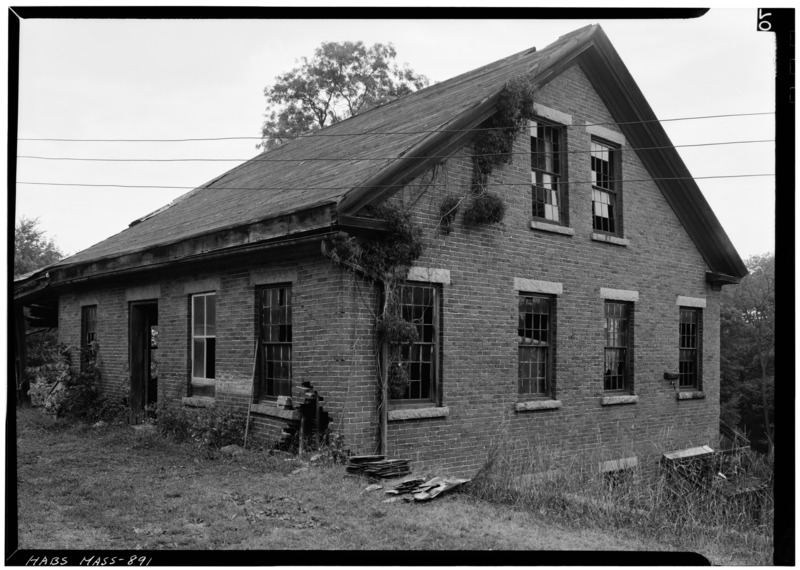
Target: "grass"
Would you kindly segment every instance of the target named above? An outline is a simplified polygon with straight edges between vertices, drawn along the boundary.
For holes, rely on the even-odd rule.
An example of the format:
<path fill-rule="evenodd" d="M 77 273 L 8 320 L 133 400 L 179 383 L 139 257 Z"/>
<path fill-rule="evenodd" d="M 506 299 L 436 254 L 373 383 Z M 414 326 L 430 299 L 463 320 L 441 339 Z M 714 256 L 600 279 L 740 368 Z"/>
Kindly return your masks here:
<path fill-rule="evenodd" d="M 732 565 L 772 565 L 774 504 L 771 485 L 771 466 L 766 459 L 752 452 L 733 455 L 724 463 L 715 466 L 709 475 L 710 488 L 692 484 L 676 472 L 639 465 L 614 474 L 603 474 L 586 466 L 601 464 L 599 456 L 579 464 L 574 457 L 542 446 L 526 445 L 523 450 L 505 437 L 498 437 L 492 447 L 489 459 L 467 489 L 470 494 L 479 499 L 539 513 L 542 517 L 568 526 L 604 530 L 610 534 L 620 534 L 670 545 L 675 549 L 698 552 L 715 564 Z M 747 493 L 734 502 L 723 493 L 740 481 L 739 490 L 760 481 L 768 486 L 756 496 Z M 702 464 L 697 461 L 680 468 L 687 472 L 702 473 Z M 727 481 L 716 474 L 721 469 L 729 474 Z M 733 472 L 748 473 L 734 479 Z"/>
<path fill-rule="evenodd" d="M 24 549 L 181 550 L 452 550 L 681 551 L 698 551 L 717 562 L 736 564 L 765 563 L 747 550 L 723 552 L 726 542 L 715 552 L 704 540 L 692 549 L 690 544 L 637 533 L 635 528 L 621 528 L 612 532 L 588 520 L 553 517 L 551 511 L 508 500 L 489 501 L 479 497 L 474 486 L 472 493 L 450 493 L 428 503 L 384 502 L 382 491 L 365 492 L 368 481 L 347 475 L 341 465 L 251 451 L 234 457 L 199 451 L 192 445 L 176 443 L 155 433 L 136 434 L 129 426 L 92 427 L 66 420 L 52 420 L 35 410 L 17 411 L 17 470 L 19 547 Z"/>

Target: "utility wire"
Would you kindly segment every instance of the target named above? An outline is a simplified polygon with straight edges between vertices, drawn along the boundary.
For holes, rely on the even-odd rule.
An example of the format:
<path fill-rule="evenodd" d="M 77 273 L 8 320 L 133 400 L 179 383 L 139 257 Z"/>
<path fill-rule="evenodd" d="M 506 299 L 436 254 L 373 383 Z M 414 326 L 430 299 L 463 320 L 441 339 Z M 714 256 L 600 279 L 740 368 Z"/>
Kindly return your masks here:
<path fill-rule="evenodd" d="M 358 185 L 334 187 L 286 187 L 282 186 L 264 187 L 227 187 L 205 186 L 181 186 L 147 185 L 97 184 L 41 182 L 17 181 L 15 184 L 57 186 L 103 187 L 130 188 L 161 189 L 183 189 L 190 190 L 204 188 L 211 190 L 272 190 L 281 191 L 304 190 L 350 190 L 356 188 L 400 188 L 411 185 L 380 185 L 368 186 Z M 632 179 L 616 181 L 611 179 L 610 183 L 622 182 L 626 183 L 655 181 L 720 179 L 762 177 L 776 176 L 774 173 L 764 173 L 760 174 L 748 174 L 686 177 L 664 177 L 640 179 Z M 551 185 L 562 184 L 595 184 L 595 181 L 564 181 L 550 183 Z M 503 183 L 498 186 L 531 186 L 533 183 Z M 446 187 L 448 184 L 425 184 L 425 186 Z M 413 184 L 417 186 L 423 184 Z"/>
<path fill-rule="evenodd" d="M 321 157 L 313 157 L 289 159 L 257 158 L 245 159 L 223 158 L 148 158 L 136 159 L 114 158 L 68 157 L 59 157 L 24 155 L 18 155 L 17 158 L 41 160 L 70 161 L 123 162 L 277 162 L 303 162 L 307 161 L 330 162 L 383 161 L 406 159 L 422 159 L 426 158 L 443 159 L 450 158 L 450 155 L 403 156 L 387 157 L 345 157 L 341 158 Z M 773 138 L 759 140 L 727 141 L 720 142 L 631 148 L 625 147 L 616 150 L 630 151 L 659 150 L 674 148 L 703 147 L 723 145 L 760 143 L 776 142 Z M 468 155 L 472 157 L 480 157 L 504 155 L 549 155 L 578 154 L 590 154 L 593 150 L 574 150 L 570 151 L 546 152 L 521 152 L 476 154 Z"/>
<path fill-rule="evenodd" d="M 507 127 L 494 127 L 463 129 L 445 129 L 402 131 L 375 131 L 351 133 L 327 133 L 316 131 L 294 137 L 286 137 L 285 140 L 293 140 L 297 138 L 318 137 L 347 137 L 377 135 L 408 135 L 447 132 L 451 133 L 466 132 L 475 132 L 500 128 L 517 128 L 515 126 Z M 17 141 L 81 142 L 189 142 L 235 140 L 263 140 L 264 137 L 249 137 L 242 137 L 184 138 L 168 139 L 88 139 L 66 138 L 18 138 Z M 709 119 L 765 115 L 774 115 L 776 112 L 759 112 L 755 113 L 742 113 L 670 118 L 666 119 L 654 119 L 639 121 L 617 122 L 605 122 L 569 125 L 558 125 L 563 128 L 584 128 L 588 126 L 621 125 L 642 124 L 646 123 Z"/>

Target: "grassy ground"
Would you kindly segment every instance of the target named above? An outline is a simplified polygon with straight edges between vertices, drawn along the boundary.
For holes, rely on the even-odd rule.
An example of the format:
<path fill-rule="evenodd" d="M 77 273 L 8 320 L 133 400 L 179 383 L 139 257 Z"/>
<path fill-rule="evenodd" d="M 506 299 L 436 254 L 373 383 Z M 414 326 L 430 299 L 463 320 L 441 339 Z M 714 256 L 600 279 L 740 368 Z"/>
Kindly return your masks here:
<path fill-rule="evenodd" d="M 675 545 L 637 538 L 634 533 L 609 533 L 597 528 L 553 524 L 536 513 L 492 504 L 461 493 L 448 494 L 428 503 L 384 502 L 382 491 L 364 492 L 368 482 L 345 474 L 343 466 L 250 452 L 233 457 L 198 452 L 192 445 L 175 443 L 154 433 L 142 435 L 125 426 L 95 428 L 62 420 L 54 421 L 31 409 L 17 412 L 17 470 L 19 547 L 24 549 L 183 550 L 205 549 L 374 550 L 581 550 L 674 551 Z M 750 558 L 731 559 L 731 553 L 719 553 L 716 562 L 731 564 L 756 563 Z"/>

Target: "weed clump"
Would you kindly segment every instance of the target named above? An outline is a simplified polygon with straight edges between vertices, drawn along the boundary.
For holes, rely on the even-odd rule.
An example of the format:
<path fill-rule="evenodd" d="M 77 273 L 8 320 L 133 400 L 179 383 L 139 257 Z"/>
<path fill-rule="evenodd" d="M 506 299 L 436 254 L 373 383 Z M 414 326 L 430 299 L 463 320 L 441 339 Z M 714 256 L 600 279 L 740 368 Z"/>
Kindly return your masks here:
<path fill-rule="evenodd" d="M 167 404 L 158 406 L 155 423 L 157 430 L 164 436 L 170 437 L 179 442 L 190 441 L 202 448 L 219 449 L 227 445 L 242 443 L 244 437 L 245 419 L 231 410 L 218 410 L 214 408 L 202 408 L 198 409 L 186 408 Z"/>
<path fill-rule="evenodd" d="M 489 450 L 486 462 L 463 491 L 479 499 L 528 510 L 562 523 L 596 527 L 605 531 L 618 530 L 634 533 L 644 538 L 670 543 L 696 551 L 700 545 L 716 551 L 718 542 L 736 550 L 746 549 L 749 557 L 770 564 L 771 524 L 774 510 L 770 459 L 746 449 L 725 465 L 711 464 L 710 479 L 715 484 L 701 485 L 682 478 L 675 470 L 664 467 L 650 470 L 648 466 L 603 473 L 595 466 L 600 463 L 554 451 L 543 451 L 546 447 L 515 445 L 502 439 Z M 741 488 L 722 488 L 729 483 L 719 473 L 747 475 Z"/>
<path fill-rule="evenodd" d="M 116 422 L 122 418 L 125 411 L 125 401 L 106 398 L 100 392 L 101 373 L 98 361 L 98 344 L 94 342 L 80 349 L 80 367 L 73 366 L 72 348 L 60 344 L 50 354 L 50 358 L 37 367 L 28 369 L 32 377 L 29 391 L 33 405 L 43 407 L 45 413 L 52 414 L 59 418 L 69 418 L 91 423 L 99 421 Z"/>
<path fill-rule="evenodd" d="M 491 224 L 500 222 L 504 218 L 506 210 L 506 205 L 500 197 L 492 193 L 484 192 L 475 198 L 468 209 L 464 212 L 464 222 L 468 225 Z"/>

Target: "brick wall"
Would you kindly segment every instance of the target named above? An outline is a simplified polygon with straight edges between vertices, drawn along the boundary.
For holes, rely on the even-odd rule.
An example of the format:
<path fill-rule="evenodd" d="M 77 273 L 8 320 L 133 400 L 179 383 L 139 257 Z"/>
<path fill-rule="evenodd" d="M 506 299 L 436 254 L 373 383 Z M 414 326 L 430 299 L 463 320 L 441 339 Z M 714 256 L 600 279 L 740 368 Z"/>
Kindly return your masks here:
<path fill-rule="evenodd" d="M 719 296 L 705 284 L 705 263 L 654 183 L 633 181 L 649 178 L 635 152 L 623 149 L 624 209 L 625 246 L 592 241 L 590 184 L 589 136 L 584 124 L 614 122 L 578 67 L 573 67 L 539 91 L 538 102 L 573 117 L 574 125 L 567 132 L 570 236 L 531 229 L 530 146 L 525 134 L 516 141 L 513 163 L 497 168 L 490 179 L 489 189 L 501 195 L 509 208 L 504 221 L 494 226 L 464 227 L 463 204 L 449 237 L 438 232 L 439 206 L 446 193 L 467 194 L 472 174 L 468 148 L 438 166 L 433 185 L 429 173 L 392 199 L 412 211 L 415 223 L 423 229 L 426 247 L 418 265 L 450 270 L 450 283 L 442 286 L 442 405 L 449 408 L 448 416 L 389 422 L 389 454 L 414 460 L 414 469 L 437 468 L 442 473 L 472 476 L 500 440 L 526 452 L 555 452 L 587 462 L 638 456 L 641 465 L 665 450 L 716 443 L 719 406 Z M 293 372 L 295 397 L 300 397 L 300 382 L 309 380 L 324 398 L 334 430 L 342 432 L 353 453 L 372 453 L 377 446 L 377 388 L 372 309 L 376 300 L 372 288 L 331 267 L 316 243 L 241 260 L 236 268 L 160 275 L 158 283 L 159 343 L 159 399 L 177 403 L 190 394 L 189 296 L 199 287 L 217 291 L 216 404 L 232 406 L 244 413 L 252 392 L 253 349 L 256 338 L 256 289 L 268 283 L 293 283 Z M 555 377 L 560 408 L 517 412 L 517 293 L 514 278 L 561 282 L 564 291 L 556 299 Z M 101 367 L 106 393 L 124 396 L 129 380 L 127 346 L 128 298 L 154 284 L 152 278 L 61 296 L 59 330 L 62 342 L 78 344 L 81 304 L 97 304 Z M 633 345 L 636 404 L 602 406 L 604 323 L 601 288 L 637 291 Z M 677 400 L 675 388 L 662 375 L 678 368 L 678 295 L 707 299 L 703 315 L 703 399 Z M 267 443 L 277 439 L 285 421 L 268 415 L 254 414 L 251 434 Z"/>

